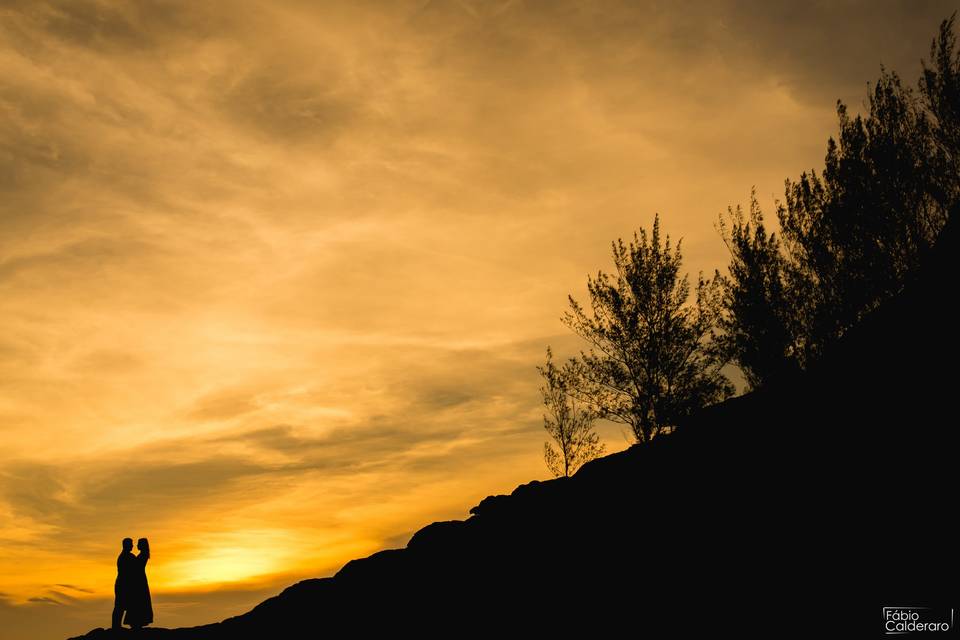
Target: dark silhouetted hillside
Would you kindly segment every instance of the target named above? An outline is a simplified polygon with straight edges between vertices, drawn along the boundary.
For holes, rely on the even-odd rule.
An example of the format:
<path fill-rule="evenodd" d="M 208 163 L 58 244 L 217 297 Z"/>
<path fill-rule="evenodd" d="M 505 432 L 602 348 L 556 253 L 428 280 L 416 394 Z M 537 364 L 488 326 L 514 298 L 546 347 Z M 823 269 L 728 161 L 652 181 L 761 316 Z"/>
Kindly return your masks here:
<path fill-rule="evenodd" d="M 950 221 L 933 256 L 906 290 L 851 331 L 816 368 L 705 410 L 669 435 L 586 464 L 573 478 L 523 484 L 510 495 L 490 496 L 472 509 L 468 520 L 433 523 L 416 533 L 404 549 L 384 551 L 347 564 L 334 577 L 300 582 L 245 614 L 220 623 L 188 629 L 146 631 L 143 636 L 176 639 L 320 637 L 345 631 L 460 636 L 480 632 L 510 634 L 526 628 L 540 635 L 589 628 L 674 631 L 676 636 L 707 630 L 773 637 L 806 629 L 811 637 L 839 636 L 841 628 L 870 633 L 879 630 L 881 606 L 922 604 L 952 596 L 957 574 L 956 480 L 957 330 L 954 311 L 958 223 Z M 113 637 L 99 629 L 83 638 Z"/>

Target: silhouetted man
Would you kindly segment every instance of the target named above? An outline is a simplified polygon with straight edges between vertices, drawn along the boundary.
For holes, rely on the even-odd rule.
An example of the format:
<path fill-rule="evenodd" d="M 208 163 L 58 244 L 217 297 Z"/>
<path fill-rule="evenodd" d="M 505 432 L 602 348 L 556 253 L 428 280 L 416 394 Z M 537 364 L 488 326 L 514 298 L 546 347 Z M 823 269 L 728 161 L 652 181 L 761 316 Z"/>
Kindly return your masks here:
<path fill-rule="evenodd" d="M 122 550 L 117 559 L 117 577 L 115 583 L 115 603 L 112 618 L 112 628 L 117 629 L 121 628 L 123 615 L 128 606 L 128 601 L 131 588 L 131 582 L 137 558 L 132 554 L 133 542 L 131 538 L 124 538 L 122 542 Z"/>

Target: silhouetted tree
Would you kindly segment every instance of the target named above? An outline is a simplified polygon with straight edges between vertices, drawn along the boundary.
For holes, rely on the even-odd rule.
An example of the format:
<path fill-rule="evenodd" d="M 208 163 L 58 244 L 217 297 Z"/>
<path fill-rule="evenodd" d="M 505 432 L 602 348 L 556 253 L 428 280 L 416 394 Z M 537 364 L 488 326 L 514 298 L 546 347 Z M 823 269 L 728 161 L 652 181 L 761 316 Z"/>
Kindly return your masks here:
<path fill-rule="evenodd" d="M 839 141 L 829 140 L 823 174 L 803 174 L 797 182 L 786 182 L 786 201 L 777 211 L 783 235 L 790 240 L 789 251 L 795 284 L 806 304 L 796 310 L 805 314 L 800 344 L 801 365 L 820 356 L 823 349 L 882 301 L 899 291 L 907 273 L 916 268 L 919 258 L 929 249 L 945 220 L 943 209 L 933 196 L 935 185 L 930 159 L 935 153 L 929 121 L 922 109 L 917 108 L 914 94 L 901 84 L 896 74 L 884 71 L 868 100 L 868 115 L 850 118 L 843 103 L 837 105 L 840 126 Z"/>
<path fill-rule="evenodd" d="M 572 393 L 589 404 L 600 417 L 628 425 L 638 442 L 647 442 L 697 409 L 728 397 L 734 389 L 720 371 L 723 363 L 711 340 L 721 307 L 721 289 L 719 280 L 698 278 L 695 305 L 687 304 L 690 292 L 689 278 L 679 276 L 681 261 L 680 243 L 673 249 L 668 235 L 661 245 L 659 217 L 656 217 L 650 237 L 643 228 L 627 246 L 619 239 L 611 244 L 616 273 L 612 276 L 600 271 L 596 278 L 588 278 L 590 313 L 569 296 L 570 310 L 564 316 L 565 324 L 589 343 L 590 349 L 571 361 Z"/>
<path fill-rule="evenodd" d="M 898 291 L 932 247 L 960 190 L 960 57 L 956 54 L 952 17 L 942 23 L 931 49 L 932 68 L 925 65 L 919 94 L 904 86 L 897 74 L 884 69 L 867 99 L 865 116 L 850 117 L 843 102 L 838 102 L 839 135 L 828 140 L 824 171 L 803 173 L 797 181 L 786 180 L 785 201 L 777 205 L 780 236 L 768 232 L 754 197 L 751 201 L 749 220 L 738 209 L 728 211 L 728 222 L 720 227 L 731 253 L 730 274 L 724 281 L 723 343 L 729 357 L 740 365 L 752 387 L 788 369 L 807 366 L 860 319 Z"/>
<path fill-rule="evenodd" d="M 797 332 L 792 289 L 788 278 L 789 270 L 779 240 L 774 233 L 767 233 L 755 192 L 751 192 L 748 218 L 740 206 L 728 209 L 726 218 L 720 216 L 719 229 L 730 252 L 729 277 L 719 276 L 723 286 L 723 306 L 726 312 L 719 317 L 718 345 L 741 370 L 749 386 L 755 389 L 764 380 L 777 376 L 795 366 L 795 337 Z"/>
<path fill-rule="evenodd" d="M 545 366 L 537 367 L 544 381 L 544 385 L 540 389 L 545 409 L 544 417 L 544 427 L 556 445 L 555 449 L 550 442 L 544 442 L 544 459 L 549 470 L 556 477 L 569 477 L 583 464 L 603 455 L 605 448 L 593 428 L 595 416 L 593 412 L 570 394 L 570 368 L 562 366 L 559 368 L 554 364 L 552 350 L 547 346 Z"/>
<path fill-rule="evenodd" d="M 960 200 L 960 53 L 957 49 L 954 29 L 956 12 L 951 17 L 941 23 L 938 35 L 931 43 L 930 56 L 932 67 L 923 62 L 923 74 L 919 82 L 922 99 L 921 104 L 930 119 L 936 151 L 934 176 L 939 188 L 935 194 L 945 208 Z"/>

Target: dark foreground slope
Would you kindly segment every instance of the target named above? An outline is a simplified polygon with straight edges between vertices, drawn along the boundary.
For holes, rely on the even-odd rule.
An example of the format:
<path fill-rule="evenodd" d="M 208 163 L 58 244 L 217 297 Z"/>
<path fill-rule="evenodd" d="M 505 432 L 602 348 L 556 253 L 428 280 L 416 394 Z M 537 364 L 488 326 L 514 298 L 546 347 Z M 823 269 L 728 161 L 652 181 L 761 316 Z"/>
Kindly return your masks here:
<path fill-rule="evenodd" d="M 513 634 L 522 628 L 544 633 L 617 625 L 633 631 L 731 631 L 739 635 L 776 635 L 797 630 L 816 637 L 838 635 L 842 629 L 871 635 L 880 631 L 881 606 L 944 603 L 955 606 L 957 566 L 956 407 L 957 328 L 954 319 L 956 220 L 944 232 L 936 255 L 904 293 L 868 318 L 815 370 L 704 411 L 669 436 L 587 464 L 574 478 L 523 485 L 508 496 L 489 497 L 472 510 L 469 520 L 435 523 L 419 531 L 404 549 L 385 551 L 349 563 L 333 578 L 303 581 L 239 617 L 193 629 L 149 630 L 141 635 L 179 640 L 248 637 L 293 638 L 379 632 L 461 636 L 482 631 Z M 113 637 L 98 629 L 86 638 Z"/>

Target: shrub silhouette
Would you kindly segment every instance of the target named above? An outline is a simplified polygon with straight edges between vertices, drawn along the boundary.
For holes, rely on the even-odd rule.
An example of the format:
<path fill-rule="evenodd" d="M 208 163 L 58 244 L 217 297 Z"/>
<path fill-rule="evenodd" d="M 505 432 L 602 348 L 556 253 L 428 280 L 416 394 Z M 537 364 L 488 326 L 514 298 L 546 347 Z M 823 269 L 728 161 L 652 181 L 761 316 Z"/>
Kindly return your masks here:
<path fill-rule="evenodd" d="M 545 365 L 537 367 L 545 383 L 540 389 L 545 409 L 544 427 L 557 447 L 546 441 L 544 445 L 544 459 L 548 468 L 555 477 L 568 477 L 584 464 L 603 455 L 605 449 L 593 427 L 596 414 L 571 394 L 571 370 L 569 366 L 558 367 L 554 364 L 552 350 L 547 346 Z"/>

